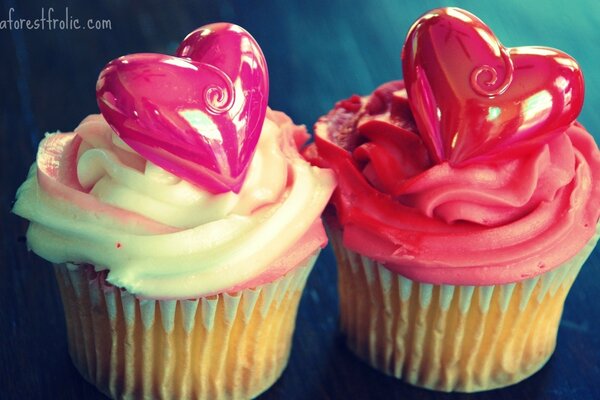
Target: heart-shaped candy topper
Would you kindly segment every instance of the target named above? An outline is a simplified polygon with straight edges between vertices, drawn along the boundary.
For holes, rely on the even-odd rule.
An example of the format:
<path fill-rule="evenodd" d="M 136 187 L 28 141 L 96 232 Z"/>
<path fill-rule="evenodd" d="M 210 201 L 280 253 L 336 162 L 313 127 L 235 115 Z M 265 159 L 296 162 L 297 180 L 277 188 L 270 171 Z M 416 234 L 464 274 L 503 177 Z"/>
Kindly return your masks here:
<path fill-rule="evenodd" d="M 233 24 L 219 23 L 202 27 L 188 35 L 181 44 L 175 56 L 156 54 L 136 54 L 124 56 L 110 62 L 100 74 L 96 88 L 98 104 L 103 116 L 122 140 L 146 159 L 183 179 L 214 193 L 230 191 L 239 192 L 260 135 L 265 116 L 268 98 L 268 73 L 265 59 L 257 43 L 247 31 Z"/>
<path fill-rule="evenodd" d="M 443 8 L 430 11 L 419 19 L 410 29 L 402 53 L 403 73 L 411 108 L 420 132 L 434 160 L 438 162 L 448 161 L 453 164 L 488 156 L 508 148 L 517 149 L 533 142 L 547 140 L 563 130 L 575 120 L 582 107 L 584 90 L 583 78 L 578 65 L 570 56 L 557 50 L 540 47 L 504 48 L 486 25 L 472 14 L 458 8 Z"/>

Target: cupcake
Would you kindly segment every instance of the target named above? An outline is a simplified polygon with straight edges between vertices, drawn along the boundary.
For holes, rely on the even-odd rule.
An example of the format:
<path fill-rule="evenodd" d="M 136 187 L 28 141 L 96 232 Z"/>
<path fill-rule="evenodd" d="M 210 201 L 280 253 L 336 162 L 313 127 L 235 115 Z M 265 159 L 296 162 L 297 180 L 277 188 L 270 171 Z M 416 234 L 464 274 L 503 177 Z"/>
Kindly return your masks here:
<path fill-rule="evenodd" d="M 305 152 L 314 164 L 335 170 L 338 180 L 325 221 L 338 264 L 341 328 L 350 349 L 370 366 L 413 385 L 440 391 L 476 392 L 511 385 L 532 375 L 546 363 L 555 348 L 557 331 L 566 295 L 598 238 L 597 228 L 600 212 L 600 153 L 591 135 L 575 120 L 583 103 L 583 79 L 576 61 L 558 50 L 538 47 L 504 48 L 487 26 L 473 15 L 457 8 L 443 8 L 426 13 L 410 29 L 402 53 L 404 80 L 385 83 L 368 96 L 354 96 L 341 101 L 315 124 L 316 143 Z"/>
<path fill-rule="evenodd" d="M 267 108 L 268 76 L 264 57 L 254 39 L 240 27 L 223 23 L 205 26 L 187 36 L 174 56 L 137 53 L 110 62 L 100 75 L 96 89 L 101 115 L 87 116 L 73 132 L 48 134 L 40 144 L 37 159 L 18 193 L 13 212 L 31 221 L 27 233 L 28 248 L 53 264 L 64 306 L 70 356 L 82 376 L 111 398 L 193 399 L 253 398 L 271 386 L 283 371 L 288 359 L 299 299 L 311 268 L 327 240 L 320 216 L 335 185 L 332 171 L 311 166 L 297 151 L 309 137 L 304 127 L 296 126 L 285 114 Z"/>

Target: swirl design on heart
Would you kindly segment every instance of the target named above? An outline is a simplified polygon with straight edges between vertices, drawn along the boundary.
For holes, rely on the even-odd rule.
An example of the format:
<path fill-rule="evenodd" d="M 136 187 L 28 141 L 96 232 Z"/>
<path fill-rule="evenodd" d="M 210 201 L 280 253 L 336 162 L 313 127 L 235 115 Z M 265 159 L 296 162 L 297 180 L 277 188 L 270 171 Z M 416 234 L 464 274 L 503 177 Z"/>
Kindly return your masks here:
<path fill-rule="evenodd" d="M 478 67 L 473 70 L 470 77 L 470 85 L 477 94 L 488 97 L 493 97 L 503 94 L 508 88 L 512 82 L 514 71 L 514 66 L 509 54 L 507 53 L 505 49 L 501 49 L 501 57 L 504 64 L 506 73 L 505 74 L 504 81 L 499 85 L 497 84 L 498 78 L 498 73 L 497 69 L 487 64 Z"/>
<path fill-rule="evenodd" d="M 207 110 L 211 113 L 217 115 L 225 113 L 230 110 L 235 102 L 235 89 L 233 83 L 227 74 L 226 74 L 221 70 L 209 64 L 202 63 L 202 65 L 214 71 L 223 81 L 223 85 L 213 84 L 207 85 L 204 90 L 203 95 Z"/>

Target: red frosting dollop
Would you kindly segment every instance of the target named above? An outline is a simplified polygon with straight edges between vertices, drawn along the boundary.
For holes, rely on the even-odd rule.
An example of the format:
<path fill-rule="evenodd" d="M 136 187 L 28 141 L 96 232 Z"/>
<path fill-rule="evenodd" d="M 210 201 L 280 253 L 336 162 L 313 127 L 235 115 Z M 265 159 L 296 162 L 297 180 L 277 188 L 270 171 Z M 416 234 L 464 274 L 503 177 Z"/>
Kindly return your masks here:
<path fill-rule="evenodd" d="M 526 147 L 508 148 L 483 160 L 467 164 L 433 163 L 414 123 L 403 82 L 395 81 L 380 86 L 368 97 L 353 96 L 337 103 L 332 111 L 316 123 L 315 144 L 305 151 L 306 157 L 319 166 L 332 168 L 338 176 L 338 186 L 331 200 L 345 245 L 350 249 L 380 262 L 391 270 L 416 281 L 438 284 L 469 285 L 490 285 L 520 281 L 557 267 L 578 253 L 594 236 L 600 213 L 599 203 L 600 197 L 600 153 L 592 137 L 579 123 L 575 122 L 561 134 L 548 136 L 547 140 Z"/>

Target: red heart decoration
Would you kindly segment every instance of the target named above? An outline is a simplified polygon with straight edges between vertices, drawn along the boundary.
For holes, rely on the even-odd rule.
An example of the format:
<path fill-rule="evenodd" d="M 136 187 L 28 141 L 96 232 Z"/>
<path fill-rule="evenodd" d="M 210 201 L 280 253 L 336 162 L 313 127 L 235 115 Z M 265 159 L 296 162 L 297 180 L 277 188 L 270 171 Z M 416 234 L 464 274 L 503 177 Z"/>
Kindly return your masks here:
<path fill-rule="evenodd" d="M 257 43 L 248 32 L 233 24 L 219 23 L 202 27 L 188 35 L 181 44 L 175 56 L 156 54 L 135 54 L 121 57 L 110 62 L 100 74 L 96 88 L 98 104 L 104 117 L 121 139 L 145 158 L 179 177 L 215 193 L 230 191 L 239 192 L 260 135 L 265 116 L 268 98 L 268 73 L 265 59 Z"/>
<path fill-rule="evenodd" d="M 474 15 L 458 8 L 443 8 L 430 11 L 415 22 L 409 31 L 402 53 L 403 72 L 409 100 L 418 128 L 435 162 L 449 161 L 453 165 L 487 156 L 508 148 L 515 149 L 534 142 L 546 140 L 561 132 L 575 120 L 582 107 L 584 90 L 583 76 L 578 65 L 570 56 L 557 50 L 540 47 L 504 48 L 490 29 Z"/>

